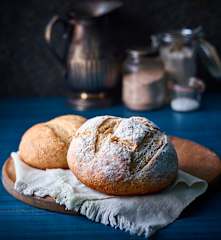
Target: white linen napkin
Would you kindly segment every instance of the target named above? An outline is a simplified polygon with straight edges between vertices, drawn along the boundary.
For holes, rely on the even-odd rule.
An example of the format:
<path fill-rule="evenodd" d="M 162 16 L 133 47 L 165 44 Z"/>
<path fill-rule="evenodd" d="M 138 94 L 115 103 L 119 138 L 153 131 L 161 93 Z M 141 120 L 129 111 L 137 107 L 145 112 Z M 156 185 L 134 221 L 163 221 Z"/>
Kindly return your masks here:
<path fill-rule="evenodd" d="M 176 182 L 169 188 L 157 194 L 146 195 L 144 196 L 120 197 L 106 195 L 93 190 L 80 183 L 70 170 L 54 169 L 41 170 L 30 167 L 19 159 L 18 153 L 12 153 L 11 155 L 14 160 L 16 175 L 15 189 L 25 195 L 34 195 L 43 197 L 48 195 L 55 199 L 58 204 L 65 205 L 66 209 L 72 209 L 92 220 L 98 222 L 123 230 L 128 231 L 132 234 L 144 235 L 147 237 L 151 235 L 161 228 L 174 221 L 187 206 L 196 198 L 205 192 L 208 186 L 207 182 L 184 172 L 179 170 Z"/>

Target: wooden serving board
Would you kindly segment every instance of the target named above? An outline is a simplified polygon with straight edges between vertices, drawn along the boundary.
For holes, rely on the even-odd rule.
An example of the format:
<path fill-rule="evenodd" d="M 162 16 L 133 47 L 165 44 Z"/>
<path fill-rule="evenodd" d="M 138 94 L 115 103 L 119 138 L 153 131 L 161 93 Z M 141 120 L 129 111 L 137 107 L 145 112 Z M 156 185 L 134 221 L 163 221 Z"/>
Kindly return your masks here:
<path fill-rule="evenodd" d="M 176 137 L 171 137 L 172 142 L 176 149 L 178 155 L 179 163 L 179 168 L 191 174 L 207 181 L 211 184 L 216 180 L 221 173 L 221 162 L 218 156 L 213 152 L 207 148 L 191 141 Z M 79 213 L 73 211 L 67 211 L 64 207 L 57 204 L 53 198 L 49 197 L 42 198 L 33 196 L 25 196 L 21 194 L 14 190 L 14 185 L 16 178 L 15 171 L 12 159 L 8 158 L 5 162 L 2 169 L 2 181 L 3 185 L 8 192 L 10 194 L 19 200 L 30 205 L 40 208 L 58 212 L 62 212 L 68 214 L 73 214 L 75 215 Z"/>

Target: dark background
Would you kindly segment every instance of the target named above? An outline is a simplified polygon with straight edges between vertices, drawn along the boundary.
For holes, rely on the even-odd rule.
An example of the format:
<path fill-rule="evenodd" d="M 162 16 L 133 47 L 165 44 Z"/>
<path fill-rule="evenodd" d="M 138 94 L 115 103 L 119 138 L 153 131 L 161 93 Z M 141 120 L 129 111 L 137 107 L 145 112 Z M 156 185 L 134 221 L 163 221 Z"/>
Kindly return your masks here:
<path fill-rule="evenodd" d="M 43 38 L 45 26 L 54 14 L 65 15 L 72 8 L 76 1 L 72 0 L 55 0 L 51 1 L 43 0 L 31 0 L 9 1 L 4 0 L 0 2 L 0 73 L 1 81 L 0 96 L 35 96 L 58 95 L 65 95 L 67 91 L 62 69 L 49 51 Z M 195 27 L 202 24 L 208 40 L 215 45 L 221 54 L 221 1 L 216 0 L 166 0 L 124 0 L 124 7 L 111 15 L 110 20 L 112 34 L 121 44 L 125 48 L 135 45 L 147 45 L 150 34 L 163 31 L 185 27 Z M 209 89 L 215 91 L 221 91 L 221 81 L 210 77 L 205 69 L 200 68 L 199 74 L 206 82 Z"/>

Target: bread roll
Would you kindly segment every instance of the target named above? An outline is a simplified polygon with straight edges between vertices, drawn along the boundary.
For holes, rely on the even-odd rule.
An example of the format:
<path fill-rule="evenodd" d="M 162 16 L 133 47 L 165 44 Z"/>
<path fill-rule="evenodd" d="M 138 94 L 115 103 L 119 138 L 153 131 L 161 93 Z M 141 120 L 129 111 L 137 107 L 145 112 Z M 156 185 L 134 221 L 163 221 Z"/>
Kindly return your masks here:
<path fill-rule="evenodd" d="M 84 123 L 86 119 L 80 116 L 74 115 L 64 115 L 66 116 L 61 116 L 44 123 L 41 123 L 33 126 L 24 133 L 21 140 L 19 147 L 19 154 L 22 160 L 26 163 L 33 167 L 41 169 L 52 168 L 68 168 L 67 159 L 67 151 L 72 138 L 78 128 Z"/>
<path fill-rule="evenodd" d="M 85 122 L 77 131 L 71 142 L 68 152 L 67 158 L 69 167 L 78 179 L 87 186 L 101 192 L 112 195 L 133 195 L 153 193 L 164 189 L 170 185 L 175 179 L 177 174 L 178 162 L 176 152 L 166 135 L 159 130 L 160 129 L 147 119 L 142 117 L 119 118 L 112 116 L 99 116 L 91 119 Z"/>

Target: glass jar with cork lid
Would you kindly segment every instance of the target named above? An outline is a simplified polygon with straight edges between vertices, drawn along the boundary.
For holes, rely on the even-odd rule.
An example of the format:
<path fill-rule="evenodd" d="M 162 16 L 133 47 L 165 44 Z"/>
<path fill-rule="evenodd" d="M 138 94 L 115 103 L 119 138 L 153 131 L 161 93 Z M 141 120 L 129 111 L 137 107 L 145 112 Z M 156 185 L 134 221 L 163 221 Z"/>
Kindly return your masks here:
<path fill-rule="evenodd" d="M 124 63 L 123 89 L 122 91 L 123 101 L 125 105 L 129 108 L 133 110 L 149 110 L 161 107 L 163 105 L 167 102 L 167 88 L 165 76 L 165 69 L 163 63 L 153 50 L 148 50 L 137 48 L 135 49 L 131 49 L 127 51 L 127 57 Z"/>

